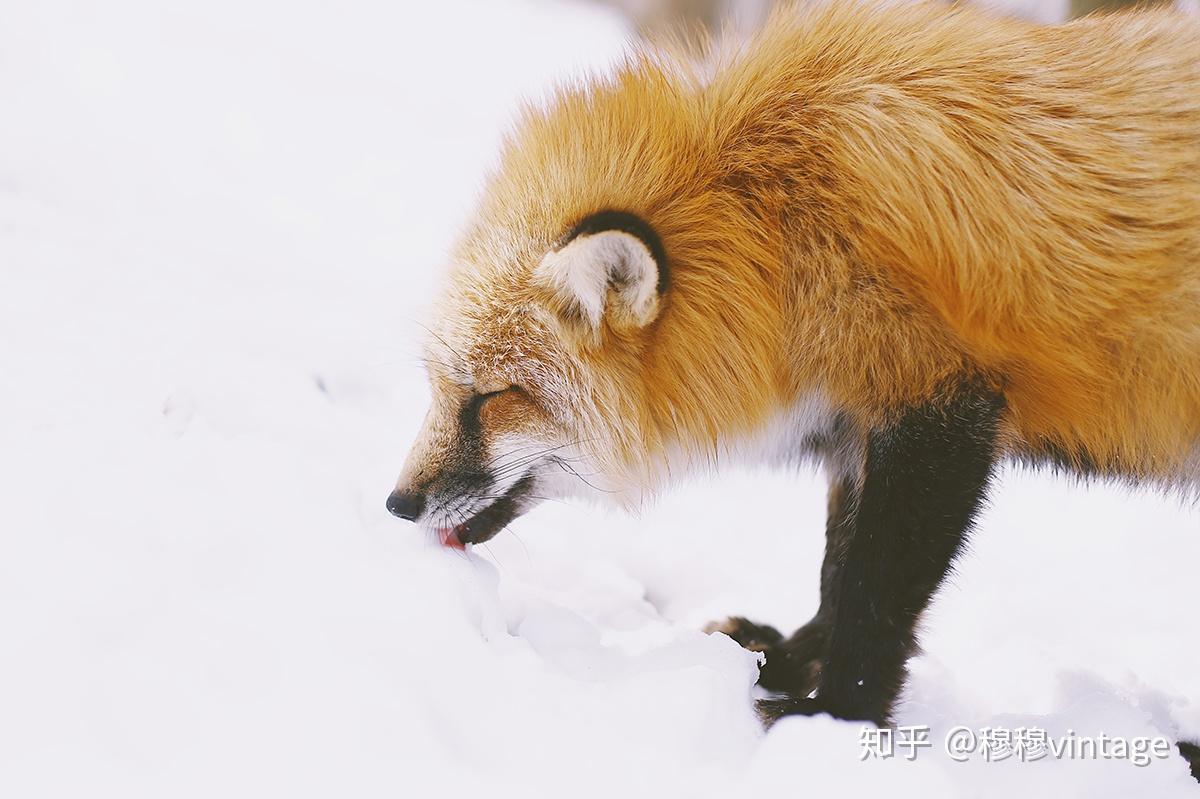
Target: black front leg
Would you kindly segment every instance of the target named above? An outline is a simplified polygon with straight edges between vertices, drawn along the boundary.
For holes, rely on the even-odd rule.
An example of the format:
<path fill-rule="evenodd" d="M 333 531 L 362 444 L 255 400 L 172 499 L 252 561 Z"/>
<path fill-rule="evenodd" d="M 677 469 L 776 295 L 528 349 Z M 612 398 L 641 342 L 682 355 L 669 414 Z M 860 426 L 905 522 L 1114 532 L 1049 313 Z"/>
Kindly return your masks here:
<path fill-rule="evenodd" d="M 839 718 L 886 724 L 905 678 L 907 661 L 916 648 L 914 626 L 950 567 L 982 502 L 996 458 L 997 429 L 1004 404 L 999 394 L 970 384 L 936 405 L 908 409 L 887 426 L 868 434 L 863 468 L 840 561 L 830 572 L 829 596 L 823 588 L 822 606 L 833 611 L 815 699 L 794 696 L 768 703 L 763 711 L 770 716 L 827 712 Z"/>
<path fill-rule="evenodd" d="M 769 691 L 782 693 L 792 697 L 803 698 L 816 688 L 828 649 L 829 635 L 836 605 L 835 597 L 839 571 L 853 528 L 853 510 L 857 505 L 857 476 L 834 472 L 830 483 L 826 529 L 826 549 L 821 569 L 819 609 L 811 620 L 786 638 L 772 628 L 754 624 L 744 619 L 735 619 L 723 629 L 746 647 L 763 651 L 767 657 L 761 669 L 758 684 Z M 747 643 L 747 639 L 765 644 L 757 647 Z"/>

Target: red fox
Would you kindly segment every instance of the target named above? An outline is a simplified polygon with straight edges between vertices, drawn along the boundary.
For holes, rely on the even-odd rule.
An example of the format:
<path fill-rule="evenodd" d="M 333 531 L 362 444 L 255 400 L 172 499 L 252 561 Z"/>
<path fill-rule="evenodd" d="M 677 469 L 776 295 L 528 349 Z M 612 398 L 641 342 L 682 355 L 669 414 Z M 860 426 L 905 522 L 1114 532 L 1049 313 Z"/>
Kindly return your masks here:
<path fill-rule="evenodd" d="M 543 498 L 585 493 L 633 505 L 679 474 L 735 459 L 818 460 L 831 481 L 820 609 L 792 636 L 737 618 L 720 627 L 744 645 L 766 653 L 760 683 L 778 695 L 762 705 L 764 717 L 822 713 L 886 725 L 916 646 L 914 627 L 963 544 L 998 462 L 1007 459 L 1095 476 L 1162 485 L 1193 495 L 1200 484 L 1200 18 L 1163 10 L 1091 17 L 1054 28 L 995 18 L 968 7 L 844 1 L 778 12 L 751 44 L 701 69 L 655 51 L 633 55 L 614 74 L 568 88 L 523 117 L 454 256 L 426 352 L 433 404 L 387 506 L 394 515 L 420 523 L 452 547 L 484 542 Z"/>

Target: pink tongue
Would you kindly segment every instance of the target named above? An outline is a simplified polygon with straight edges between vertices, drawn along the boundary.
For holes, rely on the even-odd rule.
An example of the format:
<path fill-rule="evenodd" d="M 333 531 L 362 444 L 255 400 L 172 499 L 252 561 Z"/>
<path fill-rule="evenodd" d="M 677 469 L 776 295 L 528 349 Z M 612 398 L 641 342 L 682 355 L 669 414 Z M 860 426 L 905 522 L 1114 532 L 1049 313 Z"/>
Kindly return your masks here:
<path fill-rule="evenodd" d="M 439 528 L 437 532 L 444 546 L 455 549 L 464 551 L 465 547 L 458 537 L 456 527 L 452 528 Z"/>

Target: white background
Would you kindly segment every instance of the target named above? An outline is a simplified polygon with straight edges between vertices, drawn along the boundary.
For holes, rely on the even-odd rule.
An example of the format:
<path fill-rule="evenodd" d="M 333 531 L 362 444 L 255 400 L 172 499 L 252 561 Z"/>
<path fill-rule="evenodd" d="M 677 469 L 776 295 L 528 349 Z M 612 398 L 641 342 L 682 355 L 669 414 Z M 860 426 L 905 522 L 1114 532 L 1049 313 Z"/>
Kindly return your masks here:
<path fill-rule="evenodd" d="M 635 520 L 565 503 L 543 507 L 470 556 L 436 549 L 382 507 L 428 400 L 416 346 L 433 284 L 520 97 L 541 97 L 553 81 L 616 58 L 627 33 L 611 11 L 544 0 L 136 3 L 2 2 L 0 18 L 0 797 L 697 796 L 887 791 L 889 795 L 1196 796 L 1179 757 L 1140 770 L 1127 763 L 957 764 L 928 751 L 915 762 L 859 763 L 858 726 L 821 719 L 789 719 L 764 737 L 750 712 L 756 661 L 725 638 L 695 632 L 707 620 L 734 612 L 793 627 L 813 613 L 823 536 L 824 490 L 818 475 L 729 474 L 681 489 Z M 1006 471 L 968 554 L 931 612 L 901 723 L 933 725 L 935 739 L 953 724 L 1045 727 L 1053 733 L 1200 736 L 1200 638 L 1194 565 L 1200 561 L 1200 510 L 1177 499 Z"/>

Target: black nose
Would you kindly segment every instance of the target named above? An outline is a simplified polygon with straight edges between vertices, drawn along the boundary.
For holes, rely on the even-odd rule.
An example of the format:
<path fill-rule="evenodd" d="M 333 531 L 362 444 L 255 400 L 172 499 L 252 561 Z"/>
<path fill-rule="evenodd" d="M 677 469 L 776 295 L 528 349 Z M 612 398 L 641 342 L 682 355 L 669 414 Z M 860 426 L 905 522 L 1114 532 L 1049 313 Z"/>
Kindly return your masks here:
<path fill-rule="evenodd" d="M 393 515 L 408 521 L 414 521 L 419 518 L 424 509 L 425 499 L 423 495 L 416 493 L 397 490 L 388 497 L 386 505 L 388 511 Z"/>

